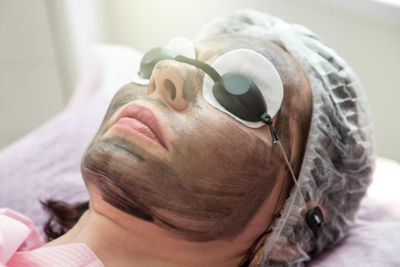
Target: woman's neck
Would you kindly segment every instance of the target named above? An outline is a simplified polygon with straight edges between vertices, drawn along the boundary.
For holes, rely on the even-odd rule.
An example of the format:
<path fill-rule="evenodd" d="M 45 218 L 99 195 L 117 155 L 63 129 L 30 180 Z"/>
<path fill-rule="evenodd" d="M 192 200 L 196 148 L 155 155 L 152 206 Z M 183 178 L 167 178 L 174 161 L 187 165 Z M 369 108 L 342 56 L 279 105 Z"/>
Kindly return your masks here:
<path fill-rule="evenodd" d="M 265 230 L 269 222 L 268 218 L 272 218 L 276 206 L 270 204 L 276 202 L 284 179 L 279 179 L 272 192 L 264 201 L 257 212 L 249 222 L 244 231 L 232 240 L 221 240 L 209 242 L 189 242 L 162 228 L 153 223 L 142 220 L 123 212 L 112 206 L 103 200 L 99 191 L 94 187 L 89 186 L 90 206 L 74 227 L 62 236 L 46 244 L 45 247 L 74 243 L 85 243 L 106 266 L 155 266 L 171 267 L 192 266 L 208 266 L 229 267 L 236 266 L 240 263 L 253 243 Z"/>
<path fill-rule="evenodd" d="M 173 236 L 168 232 L 151 223 L 136 218 L 118 211 L 114 211 L 106 214 L 115 214 L 112 217 L 104 215 L 95 208 L 91 206 L 89 210 L 84 213 L 77 224 L 69 231 L 64 235 L 46 244 L 45 247 L 73 243 L 85 243 L 97 256 L 106 266 L 168 266 L 172 267 L 189 266 L 237 266 L 246 251 L 243 240 L 239 240 L 240 247 L 234 246 L 236 242 L 228 241 L 198 242 L 188 242 Z M 103 203 L 108 209 L 115 209 L 106 203 Z"/>

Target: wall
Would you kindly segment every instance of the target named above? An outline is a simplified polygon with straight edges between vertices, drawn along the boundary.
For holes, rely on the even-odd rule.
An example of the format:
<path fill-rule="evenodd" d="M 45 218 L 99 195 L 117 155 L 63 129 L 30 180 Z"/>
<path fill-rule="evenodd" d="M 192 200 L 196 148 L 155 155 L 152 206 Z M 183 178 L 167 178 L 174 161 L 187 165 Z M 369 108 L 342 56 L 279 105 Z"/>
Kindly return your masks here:
<path fill-rule="evenodd" d="M 33 0 L 29 1 L 17 0 L 0 0 L 0 148 L 20 137 L 42 123 L 61 110 L 67 97 L 63 94 L 62 85 L 58 71 L 57 64 L 46 7 L 43 0 Z"/>
<path fill-rule="evenodd" d="M 379 155 L 400 161 L 400 143 L 398 139 L 400 132 L 398 114 L 400 114 L 400 85 L 397 81 L 400 69 L 400 10 L 398 6 L 390 6 L 365 0 L 350 1 L 342 0 L 320 1 L 300 0 L 296 1 L 284 0 L 279 1 L 257 0 L 240 1 L 236 0 L 222 0 L 218 1 L 206 0 L 201 1 L 191 0 L 155 0 L 151 1 L 141 0 L 132 1 L 126 0 L 103 0 L 107 28 L 106 33 L 108 42 L 127 44 L 143 51 L 155 46 L 163 45 L 171 38 L 177 35 L 182 35 L 191 38 L 205 23 L 222 13 L 239 8 L 250 7 L 271 13 L 288 21 L 305 25 L 317 33 L 351 64 L 360 77 L 365 87 L 370 103 L 376 136 L 376 144 Z"/>
<path fill-rule="evenodd" d="M 102 10 L 99 0 L 0 0 L 0 149 L 28 133 L 63 109 L 72 93 L 77 80 L 83 69 L 92 45 L 97 42 L 103 42 Z"/>

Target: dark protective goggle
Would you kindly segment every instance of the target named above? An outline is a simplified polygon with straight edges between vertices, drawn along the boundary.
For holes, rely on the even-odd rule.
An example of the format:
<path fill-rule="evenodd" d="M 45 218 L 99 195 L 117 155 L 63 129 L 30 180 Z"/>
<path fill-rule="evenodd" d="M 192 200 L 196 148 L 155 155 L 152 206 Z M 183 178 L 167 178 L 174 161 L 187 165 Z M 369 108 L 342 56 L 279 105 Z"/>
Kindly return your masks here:
<path fill-rule="evenodd" d="M 254 82 L 242 74 L 235 72 L 229 72 L 221 75 L 211 66 L 204 62 L 186 57 L 164 48 L 156 47 L 145 53 L 142 59 L 140 66 L 139 76 L 149 80 L 155 66 L 159 61 L 168 59 L 192 65 L 204 71 L 214 82 L 212 92 L 216 100 L 228 111 L 239 118 L 246 121 L 255 122 L 263 121 L 268 124 L 265 120 L 270 117 L 267 113 L 267 106 L 260 90 Z"/>

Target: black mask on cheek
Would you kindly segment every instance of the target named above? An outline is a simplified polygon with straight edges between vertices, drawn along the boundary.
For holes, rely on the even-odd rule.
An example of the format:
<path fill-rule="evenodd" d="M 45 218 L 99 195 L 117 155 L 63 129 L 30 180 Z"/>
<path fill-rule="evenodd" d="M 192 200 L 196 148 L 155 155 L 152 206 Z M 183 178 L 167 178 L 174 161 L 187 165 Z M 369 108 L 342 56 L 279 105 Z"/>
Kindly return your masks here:
<path fill-rule="evenodd" d="M 198 109 L 196 119 L 185 119 L 167 115 L 176 138 L 171 143 L 167 159 L 158 157 L 146 152 L 142 147 L 122 138 L 113 137 L 106 139 L 100 134 L 95 138 L 85 153 L 82 163 L 82 171 L 85 181 L 93 184 L 99 189 L 105 201 L 124 212 L 153 223 L 181 235 L 185 239 L 191 241 L 210 241 L 220 239 L 231 239 L 241 232 L 275 185 L 279 169 L 274 150 L 270 148 L 259 138 L 239 128 L 236 124 L 212 117 L 206 109 L 192 107 Z M 115 101 L 114 106 L 121 106 Z"/>

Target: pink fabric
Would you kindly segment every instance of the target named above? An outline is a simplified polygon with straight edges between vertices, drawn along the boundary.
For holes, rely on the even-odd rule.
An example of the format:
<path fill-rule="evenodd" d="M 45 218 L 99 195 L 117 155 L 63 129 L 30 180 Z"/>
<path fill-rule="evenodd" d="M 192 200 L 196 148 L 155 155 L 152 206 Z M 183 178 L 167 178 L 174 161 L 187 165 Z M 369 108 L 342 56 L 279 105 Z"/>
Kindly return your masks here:
<path fill-rule="evenodd" d="M 82 243 L 77 243 L 59 246 L 40 248 L 44 243 L 39 233 L 34 226 L 33 222 L 25 216 L 19 213 L 9 209 L 0 209 L 0 267 L 40 267 L 44 266 L 49 267 L 65 267 L 69 266 L 74 267 L 100 267 L 104 266 L 102 263 L 86 244 Z"/>
<path fill-rule="evenodd" d="M 17 250 L 23 251 L 33 249 L 40 246 L 44 244 L 43 240 L 38 232 L 35 228 L 33 223 L 30 219 L 23 215 L 10 209 L 2 208 L 0 211 L 0 263 L 6 263 Z"/>
<path fill-rule="evenodd" d="M 16 252 L 7 264 L 7 267 L 22 267 L 26 266 L 33 267 L 68 267 L 104 267 L 104 265 L 90 249 L 85 243 L 75 243 L 71 244 L 37 249 L 32 251 L 20 252 Z"/>

